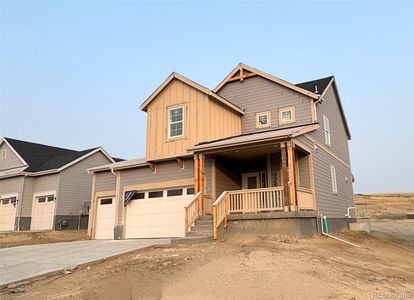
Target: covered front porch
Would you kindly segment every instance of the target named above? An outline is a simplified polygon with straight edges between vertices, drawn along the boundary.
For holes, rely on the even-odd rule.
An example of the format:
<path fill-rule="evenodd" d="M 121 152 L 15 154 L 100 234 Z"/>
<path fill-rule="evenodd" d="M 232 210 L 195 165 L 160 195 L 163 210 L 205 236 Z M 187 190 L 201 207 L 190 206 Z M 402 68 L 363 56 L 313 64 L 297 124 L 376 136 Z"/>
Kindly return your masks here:
<path fill-rule="evenodd" d="M 259 214 L 285 217 L 301 211 L 315 211 L 316 209 L 313 173 L 313 167 L 311 150 L 294 139 L 286 138 L 269 142 L 250 145 L 240 145 L 233 147 L 225 147 L 195 152 L 195 189 L 200 192 L 199 214 L 213 214 L 214 238 L 217 238 L 217 230 L 222 225 L 227 228 L 229 219 L 244 219 L 252 214 Z M 303 214 L 295 214 L 299 217 Z"/>

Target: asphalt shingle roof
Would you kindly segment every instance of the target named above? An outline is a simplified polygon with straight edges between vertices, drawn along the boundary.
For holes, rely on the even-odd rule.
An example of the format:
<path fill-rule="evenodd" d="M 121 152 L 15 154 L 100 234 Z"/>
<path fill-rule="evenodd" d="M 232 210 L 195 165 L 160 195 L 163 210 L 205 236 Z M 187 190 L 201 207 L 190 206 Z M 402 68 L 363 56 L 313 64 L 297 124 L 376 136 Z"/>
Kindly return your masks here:
<path fill-rule="evenodd" d="M 295 85 L 297 86 L 304 89 L 314 93 L 316 93 L 315 88 L 316 85 L 317 87 L 317 94 L 322 94 L 333 77 L 334 76 L 330 76 L 328 77 L 301 83 Z"/>
<path fill-rule="evenodd" d="M 77 159 L 98 148 L 98 147 L 80 151 L 56 147 L 35 143 L 7 138 L 5 138 L 7 141 L 22 158 L 29 166 L 24 170 L 28 172 L 36 172 L 54 169 L 57 169 Z"/>

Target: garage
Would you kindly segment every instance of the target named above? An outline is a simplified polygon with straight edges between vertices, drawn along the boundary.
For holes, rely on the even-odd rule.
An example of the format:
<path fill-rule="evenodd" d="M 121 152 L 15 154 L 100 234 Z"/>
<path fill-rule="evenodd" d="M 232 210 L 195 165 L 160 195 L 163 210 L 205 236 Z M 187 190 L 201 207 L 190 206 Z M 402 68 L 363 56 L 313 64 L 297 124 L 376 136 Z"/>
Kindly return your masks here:
<path fill-rule="evenodd" d="M 181 237 L 185 236 L 184 225 L 185 227 L 185 213 L 184 206 L 194 198 L 194 188 L 190 187 L 181 187 L 162 190 L 140 191 L 125 191 L 125 199 L 127 203 L 126 210 L 126 238 L 151 238 L 174 237 Z"/>
<path fill-rule="evenodd" d="M 2 196 L 4 197 L 0 197 L 0 231 L 10 231 L 14 230 L 15 219 L 16 213 L 16 201 L 17 197 L 15 196 L 9 197 L 11 196 Z"/>
<path fill-rule="evenodd" d="M 55 208 L 55 194 L 45 194 L 47 195 L 35 196 L 33 206 L 32 219 L 31 226 L 31 230 L 49 230 L 53 229 L 54 214 Z"/>
<path fill-rule="evenodd" d="M 115 213 L 115 198 L 106 197 L 104 198 L 98 198 L 97 201 L 96 229 L 95 232 L 95 239 L 114 239 Z"/>

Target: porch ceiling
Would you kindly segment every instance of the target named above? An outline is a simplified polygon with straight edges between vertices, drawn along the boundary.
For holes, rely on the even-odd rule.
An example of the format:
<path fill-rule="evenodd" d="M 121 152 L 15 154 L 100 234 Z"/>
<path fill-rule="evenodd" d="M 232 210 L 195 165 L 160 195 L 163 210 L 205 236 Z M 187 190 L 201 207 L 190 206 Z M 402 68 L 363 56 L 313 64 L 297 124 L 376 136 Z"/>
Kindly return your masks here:
<path fill-rule="evenodd" d="M 280 152 L 280 146 L 277 142 L 273 145 L 262 145 L 240 148 L 221 151 L 215 151 L 215 154 L 229 159 L 238 160 L 252 160 L 265 159 L 267 153 L 275 153 Z"/>

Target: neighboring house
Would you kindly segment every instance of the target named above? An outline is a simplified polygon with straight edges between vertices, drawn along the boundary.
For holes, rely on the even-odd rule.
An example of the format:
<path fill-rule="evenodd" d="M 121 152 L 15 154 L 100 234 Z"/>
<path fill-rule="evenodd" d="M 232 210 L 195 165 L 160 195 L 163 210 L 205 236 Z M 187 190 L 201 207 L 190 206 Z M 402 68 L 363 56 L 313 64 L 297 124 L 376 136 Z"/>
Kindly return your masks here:
<path fill-rule="evenodd" d="M 227 232 L 224 228 L 231 230 L 253 228 L 259 232 L 284 232 L 297 231 L 303 234 L 313 234 L 318 228 L 318 212 L 326 215 L 333 230 L 345 227 L 354 216 L 354 210 L 346 217 L 347 209 L 354 206 L 351 168 L 348 146 L 348 141 L 351 137 L 334 77 L 329 77 L 295 85 L 243 64 L 239 64 L 214 90 L 210 90 L 176 73 L 171 74 L 140 107 L 147 115 L 146 159 L 119 162 L 89 169 L 93 173 L 92 210 L 89 232 L 95 238 L 113 238 L 115 229 L 115 238 L 178 237 L 187 235 L 198 226 L 197 219 L 202 215 L 214 214 L 210 232 L 214 229 L 214 237 Z M 208 225 L 208 218 L 201 223 Z"/>
<path fill-rule="evenodd" d="M 116 162 L 101 147 L 80 151 L 71 150 L 7 138 L 2 138 L 0 142 L 0 231 L 23 230 L 70 229 L 78 229 L 79 225 L 87 226 L 87 216 L 84 224 L 80 224 L 82 215 L 87 214 L 90 203 L 92 180 L 85 169 L 104 164 Z"/>

